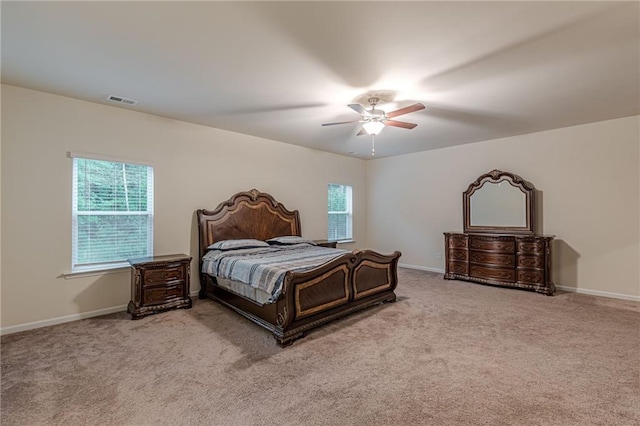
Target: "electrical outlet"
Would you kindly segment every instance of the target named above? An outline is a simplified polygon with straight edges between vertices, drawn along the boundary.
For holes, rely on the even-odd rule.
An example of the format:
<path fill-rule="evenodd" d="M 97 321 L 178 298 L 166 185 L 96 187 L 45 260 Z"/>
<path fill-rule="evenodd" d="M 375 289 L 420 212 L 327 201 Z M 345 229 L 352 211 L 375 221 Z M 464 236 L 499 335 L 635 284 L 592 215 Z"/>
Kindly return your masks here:
<path fill-rule="evenodd" d="M 442 260 L 442 252 L 439 251 L 435 253 L 435 259 L 438 260 Z"/>

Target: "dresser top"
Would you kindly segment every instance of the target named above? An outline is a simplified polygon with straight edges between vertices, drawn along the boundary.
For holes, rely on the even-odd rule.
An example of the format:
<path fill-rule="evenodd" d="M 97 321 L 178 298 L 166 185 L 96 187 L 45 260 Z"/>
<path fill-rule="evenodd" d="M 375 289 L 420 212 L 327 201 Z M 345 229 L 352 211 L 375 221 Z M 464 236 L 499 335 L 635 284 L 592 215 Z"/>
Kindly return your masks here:
<path fill-rule="evenodd" d="M 181 261 L 190 261 L 191 257 L 185 254 L 172 254 L 170 255 L 162 255 L 142 257 L 138 258 L 134 258 L 128 259 L 129 264 L 133 266 L 145 264 L 150 263 L 167 263 Z"/>
<path fill-rule="evenodd" d="M 503 237 L 536 238 L 553 239 L 556 235 L 531 234 L 521 233 L 491 233 L 467 232 L 467 233 L 459 231 L 452 231 L 450 232 L 444 232 L 445 235 L 466 235 L 479 236 L 492 237 L 490 236 L 499 237 Z"/>

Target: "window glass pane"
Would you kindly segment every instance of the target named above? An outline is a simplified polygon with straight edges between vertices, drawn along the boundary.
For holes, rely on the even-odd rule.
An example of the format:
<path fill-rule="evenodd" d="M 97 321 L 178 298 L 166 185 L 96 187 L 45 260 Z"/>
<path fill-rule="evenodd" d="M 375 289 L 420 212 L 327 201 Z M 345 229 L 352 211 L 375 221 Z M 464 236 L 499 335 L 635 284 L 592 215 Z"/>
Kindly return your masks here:
<path fill-rule="evenodd" d="M 149 235 L 151 218 L 146 215 L 119 215 L 115 216 L 109 215 L 79 215 L 77 224 L 78 228 L 77 248 L 78 258 L 76 264 L 90 264 L 121 261 L 134 257 L 142 257 L 147 255 L 147 242 Z"/>
<path fill-rule="evenodd" d="M 153 168 L 149 166 L 80 158 L 74 158 L 73 213 L 73 259 L 72 270 L 94 269 L 124 262 L 129 258 L 153 255 Z"/>
<path fill-rule="evenodd" d="M 329 214 L 328 219 L 329 223 L 328 226 L 329 232 L 328 239 L 332 240 L 343 239 L 347 238 L 348 232 L 347 233 L 348 225 L 348 215 L 339 213 L 337 214 Z"/>
<path fill-rule="evenodd" d="M 147 187 L 148 175 L 150 167 L 146 166 L 85 159 L 77 158 L 77 186 L 78 190 L 77 207 L 78 211 L 147 211 Z"/>
<path fill-rule="evenodd" d="M 351 208 L 352 202 L 351 196 L 352 194 L 352 188 L 347 185 L 328 184 L 328 229 L 327 238 L 331 240 L 343 240 L 352 238 L 352 212 Z"/>
<path fill-rule="evenodd" d="M 328 191 L 328 211 L 334 211 L 347 212 L 346 189 L 344 185 L 339 185 L 329 184 Z"/>

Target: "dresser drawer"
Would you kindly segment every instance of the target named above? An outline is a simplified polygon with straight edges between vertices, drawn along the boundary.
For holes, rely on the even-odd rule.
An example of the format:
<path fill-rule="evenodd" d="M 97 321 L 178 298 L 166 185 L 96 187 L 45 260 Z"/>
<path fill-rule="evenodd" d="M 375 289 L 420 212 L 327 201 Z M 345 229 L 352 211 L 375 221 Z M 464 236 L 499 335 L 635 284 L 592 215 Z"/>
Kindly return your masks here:
<path fill-rule="evenodd" d="M 544 266 L 544 260 L 543 256 L 529 255 L 517 255 L 517 267 L 534 268 L 538 268 L 542 269 Z"/>
<path fill-rule="evenodd" d="M 449 261 L 448 264 L 448 273 L 451 273 L 464 275 L 468 275 L 468 264 L 467 262 L 463 262 Z"/>
<path fill-rule="evenodd" d="M 183 294 L 184 283 L 179 283 L 176 285 L 168 287 L 150 288 L 143 290 L 143 303 L 146 305 L 154 305 L 161 304 L 165 303 L 174 299 L 181 298 Z"/>
<path fill-rule="evenodd" d="M 471 251 L 470 256 L 470 261 L 474 263 L 478 263 L 490 265 L 501 266 L 514 266 L 515 262 L 515 256 L 511 254 L 502 254 L 482 252 L 475 251 Z"/>
<path fill-rule="evenodd" d="M 544 247 L 544 241 L 517 241 L 517 251 L 524 253 L 543 253 Z"/>
<path fill-rule="evenodd" d="M 175 266 L 166 267 L 155 269 L 147 269 L 144 273 L 143 282 L 143 286 L 147 287 L 179 280 L 184 280 L 184 269 L 185 269 L 183 265 L 177 265 Z"/>
<path fill-rule="evenodd" d="M 474 238 L 471 240 L 470 247 L 473 249 L 481 250 L 494 251 L 506 253 L 515 253 L 515 243 L 513 240 L 509 241 L 494 239 L 496 240 L 488 239 L 482 239 Z"/>
<path fill-rule="evenodd" d="M 470 271 L 469 275 L 472 277 L 484 279 L 496 280 L 508 282 L 513 282 L 515 279 L 515 269 L 505 268 L 493 268 L 480 266 L 471 264 L 470 267 Z"/>
<path fill-rule="evenodd" d="M 449 249 L 448 255 L 450 260 L 463 261 L 467 261 L 468 259 L 468 252 L 467 250 L 457 249 Z"/>
<path fill-rule="evenodd" d="M 453 235 L 449 236 L 448 241 L 448 247 L 451 248 L 467 248 L 468 246 L 468 238 L 466 235 L 462 235 L 456 234 L 458 235 Z"/>
<path fill-rule="evenodd" d="M 533 284 L 540 284 L 544 282 L 544 275 L 543 271 L 537 270 L 517 270 L 517 278 L 518 282 L 528 283 Z"/>

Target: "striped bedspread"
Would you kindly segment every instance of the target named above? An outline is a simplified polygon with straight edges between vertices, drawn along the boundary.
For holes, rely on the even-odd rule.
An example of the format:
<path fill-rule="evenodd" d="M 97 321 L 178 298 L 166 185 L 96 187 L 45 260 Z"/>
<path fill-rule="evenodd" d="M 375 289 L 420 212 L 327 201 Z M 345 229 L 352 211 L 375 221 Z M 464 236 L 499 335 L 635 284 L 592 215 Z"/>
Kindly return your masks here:
<path fill-rule="evenodd" d="M 214 276 L 241 282 L 271 294 L 269 303 L 276 301 L 281 292 L 284 277 L 287 271 L 298 272 L 312 269 L 328 262 L 344 254 L 346 250 L 321 247 L 308 244 L 286 245 L 221 251 L 217 250 L 208 251 L 203 258 L 202 272 Z"/>

